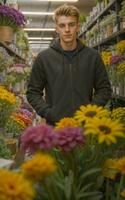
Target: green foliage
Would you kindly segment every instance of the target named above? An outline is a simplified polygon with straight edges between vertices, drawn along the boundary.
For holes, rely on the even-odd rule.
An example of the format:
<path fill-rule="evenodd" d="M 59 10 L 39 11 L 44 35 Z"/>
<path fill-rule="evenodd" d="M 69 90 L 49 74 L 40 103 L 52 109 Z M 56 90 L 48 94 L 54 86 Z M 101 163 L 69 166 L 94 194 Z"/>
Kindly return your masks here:
<path fill-rule="evenodd" d="M 86 15 L 85 14 L 81 14 L 80 17 L 79 22 L 80 20 L 80 22 L 82 25 L 85 21 L 86 23 Z"/>
<path fill-rule="evenodd" d="M 6 145 L 2 136 L 0 136 L 0 157 L 7 159 L 9 159 L 11 157 L 11 153 L 9 149 L 7 147 L 7 145 Z"/>

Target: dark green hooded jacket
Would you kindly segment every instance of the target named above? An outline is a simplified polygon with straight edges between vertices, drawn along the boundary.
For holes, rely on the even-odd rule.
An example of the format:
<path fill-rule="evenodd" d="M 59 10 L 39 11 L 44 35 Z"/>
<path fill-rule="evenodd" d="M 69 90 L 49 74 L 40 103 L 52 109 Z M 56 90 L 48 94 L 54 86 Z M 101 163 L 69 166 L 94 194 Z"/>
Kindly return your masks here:
<path fill-rule="evenodd" d="M 36 111 L 39 116 L 46 118 L 48 123 L 53 124 L 59 120 L 64 117 L 71 117 L 75 112 L 81 105 L 94 104 L 104 106 L 111 97 L 111 89 L 109 81 L 104 65 L 100 56 L 96 50 L 90 48 L 85 46 L 78 40 L 77 49 L 71 53 L 67 53 L 62 49 L 58 39 L 50 48 L 46 50 L 41 52 L 36 59 L 34 63 L 28 85 L 27 92 L 27 98 L 29 102 Z M 44 94 L 43 89 L 45 92 Z"/>

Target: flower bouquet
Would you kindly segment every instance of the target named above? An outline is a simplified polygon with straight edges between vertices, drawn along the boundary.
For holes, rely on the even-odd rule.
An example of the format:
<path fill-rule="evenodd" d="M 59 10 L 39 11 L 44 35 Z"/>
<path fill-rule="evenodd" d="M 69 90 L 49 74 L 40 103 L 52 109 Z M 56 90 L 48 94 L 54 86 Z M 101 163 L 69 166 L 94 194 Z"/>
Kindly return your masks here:
<path fill-rule="evenodd" d="M 5 129 L 6 133 L 6 135 L 9 134 L 10 135 L 11 133 L 11 138 L 16 137 L 20 135 L 21 135 L 21 134 L 26 127 L 23 121 L 21 120 L 20 119 L 17 115 L 18 114 L 13 113 L 10 117 L 11 118 L 7 121 Z"/>
<path fill-rule="evenodd" d="M 5 90 L 5 87 L 0 85 L 0 127 L 3 128 L 5 127 L 6 123 L 8 120 L 11 114 L 14 110 L 15 108 L 16 110 L 16 97 L 13 93 L 9 92 L 6 88 Z"/>
<path fill-rule="evenodd" d="M 7 134 L 8 133 L 12 133 L 12 137 L 17 137 L 21 135 L 25 128 L 32 125 L 33 118 L 33 114 L 26 109 L 20 109 L 16 112 L 11 114 L 13 115 L 10 116 L 10 118 L 7 123 L 5 129 Z"/>
<path fill-rule="evenodd" d="M 125 196 L 125 178 L 124 176 L 125 172 L 124 168 L 125 164 L 125 158 L 123 152 L 121 152 L 121 148 L 125 145 L 125 130 L 123 124 L 119 122 L 119 120 L 112 118 L 112 113 L 106 109 L 95 105 L 89 105 L 87 106 L 81 106 L 79 110 L 75 114 L 73 118 L 65 118 L 60 120 L 55 127 L 49 126 L 45 124 L 41 124 L 36 126 L 27 128 L 21 137 L 21 147 L 26 154 L 24 163 L 20 167 L 19 172 L 13 172 L 5 170 L 0 170 L 0 199 L 2 200 L 6 199 L 37 200 L 43 199 L 44 200 L 98 200 L 122 200 Z M 16 176 L 16 185 L 14 180 L 12 179 Z M 7 186 L 8 190 L 5 189 Z"/>

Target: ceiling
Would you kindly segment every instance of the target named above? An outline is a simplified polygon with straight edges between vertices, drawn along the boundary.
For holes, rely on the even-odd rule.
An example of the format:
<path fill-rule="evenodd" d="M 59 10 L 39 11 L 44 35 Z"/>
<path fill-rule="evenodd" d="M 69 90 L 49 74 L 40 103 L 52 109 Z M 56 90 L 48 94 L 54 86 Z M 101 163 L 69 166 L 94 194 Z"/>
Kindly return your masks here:
<path fill-rule="evenodd" d="M 65 3 L 65 1 L 63 2 L 52 2 L 45 0 L 18 0 L 19 9 L 22 13 L 23 11 L 38 12 L 54 12 L 55 9 Z M 52 15 L 42 15 L 36 16 L 29 14 L 31 15 L 26 15 L 27 21 L 28 22 L 26 28 L 55 28 L 55 25 L 53 20 Z M 94 5 L 95 0 L 78 0 L 78 2 L 73 3 L 69 3 L 73 5 L 74 5 L 79 9 L 81 14 L 84 13 L 89 13 L 92 8 Z M 27 31 L 29 37 L 36 37 L 49 38 L 47 37 L 55 38 L 56 36 L 56 35 L 55 31 Z M 44 40 L 44 45 L 42 39 L 40 39 L 39 42 L 41 44 L 36 44 L 36 40 L 33 42 L 35 42 L 34 44 L 30 44 L 32 51 L 37 52 L 38 52 L 48 47 L 49 43 L 53 40 L 46 41 L 48 40 Z M 37 41 L 38 43 L 38 40 Z"/>

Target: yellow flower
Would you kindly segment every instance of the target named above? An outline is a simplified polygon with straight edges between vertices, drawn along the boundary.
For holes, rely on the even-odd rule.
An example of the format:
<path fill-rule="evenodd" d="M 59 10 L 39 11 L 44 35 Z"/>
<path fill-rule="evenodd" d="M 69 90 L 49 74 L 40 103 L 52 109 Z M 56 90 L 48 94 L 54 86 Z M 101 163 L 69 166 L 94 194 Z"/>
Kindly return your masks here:
<path fill-rule="evenodd" d="M 112 54 L 110 51 L 102 51 L 101 55 L 102 57 L 102 59 L 106 67 L 108 65 L 109 66 L 110 65 L 110 61 Z"/>
<path fill-rule="evenodd" d="M 112 120 L 108 118 L 104 118 L 100 119 L 99 118 L 95 118 L 95 119 L 88 121 L 86 125 L 85 126 L 85 132 L 86 136 L 88 134 L 93 134 L 97 136 L 98 136 L 98 142 L 100 143 L 104 143 L 104 142 L 108 145 L 112 144 L 110 143 L 115 143 L 117 142 L 116 137 L 125 137 L 125 134 L 123 132 L 123 128 L 122 124 L 121 124 L 117 121 L 112 121 Z"/>
<path fill-rule="evenodd" d="M 77 127 L 78 125 L 77 121 L 73 118 L 66 117 L 68 118 L 64 118 L 60 120 L 60 121 L 56 123 L 56 129 L 64 128 L 69 127 Z"/>
<path fill-rule="evenodd" d="M 125 75 L 125 61 L 121 62 L 117 67 L 117 74 L 120 76 Z"/>
<path fill-rule="evenodd" d="M 11 119 L 21 126 L 22 128 L 26 128 L 26 126 L 24 122 L 20 119 L 17 117 L 13 115 L 11 115 Z"/>
<path fill-rule="evenodd" d="M 123 124 L 125 121 L 125 107 L 121 107 L 113 109 L 111 117 L 114 119 L 116 119 L 122 122 Z"/>
<path fill-rule="evenodd" d="M 104 117 L 108 117 L 110 113 L 107 109 L 105 109 L 102 107 L 101 106 L 99 107 L 96 105 L 89 105 L 85 106 L 82 106 L 81 105 L 80 110 L 76 111 L 75 115 L 75 119 L 80 123 L 83 123 L 95 117 L 100 118 Z"/>
<path fill-rule="evenodd" d="M 22 164 L 21 168 L 24 175 L 29 178 L 35 181 L 38 181 L 43 179 L 55 172 L 56 168 L 57 168 L 55 162 L 54 158 L 51 157 L 51 156 L 40 153 L 36 153 L 38 154 L 34 155 L 32 159 L 27 161 L 26 162 Z"/>
<path fill-rule="evenodd" d="M 120 54 L 124 54 L 125 50 L 125 40 L 122 40 L 116 44 L 116 49 L 119 55 Z"/>
<path fill-rule="evenodd" d="M 5 86 L 0 86 L 0 99 L 6 101 L 11 104 L 15 104 L 16 102 L 16 96 L 12 93 L 8 91 L 3 87 Z"/>
<path fill-rule="evenodd" d="M 102 173 L 104 177 L 114 180 L 115 180 L 116 176 L 118 172 L 117 165 L 117 159 L 107 159 L 104 164 Z"/>
<path fill-rule="evenodd" d="M 121 174 L 125 174 L 125 157 L 121 158 L 120 158 L 117 163 L 118 168 L 121 173 Z"/>
<path fill-rule="evenodd" d="M 9 171 L 4 169 L 0 169 L 0 200 L 33 200 L 34 195 L 35 193 L 30 183 L 25 179 L 24 179 L 22 175 L 12 172 Z"/>
<path fill-rule="evenodd" d="M 124 197 L 125 197 L 125 189 L 121 192 L 121 196 Z"/>

